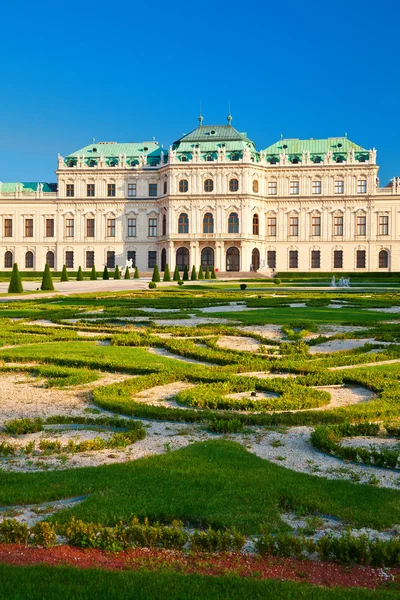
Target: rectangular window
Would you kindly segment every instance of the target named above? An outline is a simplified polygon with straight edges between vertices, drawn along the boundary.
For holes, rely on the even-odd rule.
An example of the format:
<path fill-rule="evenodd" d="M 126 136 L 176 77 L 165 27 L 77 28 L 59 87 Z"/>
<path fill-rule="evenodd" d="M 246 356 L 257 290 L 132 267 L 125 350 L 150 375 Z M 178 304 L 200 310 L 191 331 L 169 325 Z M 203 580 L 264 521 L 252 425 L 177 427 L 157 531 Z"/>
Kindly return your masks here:
<path fill-rule="evenodd" d="M 157 219 L 149 219 L 149 234 L 148 232 L 149 237 L 156 237 L 157 235 Z"/>
<path fill-rule="evenodd" d="M 93 218 L 88 218 L 86 221 L 86 237 L 90 238 L 94 238 L 95 236 L 95 219 Z"/>
<path fill-rule="evenodd" d="M 115 197 L 116 195 L 116 184 L 112 183 L 108 183 L 110 184 L 107 184 L 107 196 L 110 197 Z"/>
<path fill-rule="evenodd" d="M 273 237 L 275 237 L 277 234 L 277 221 L 276 217 L 268 217 L 267 226 L 268 236 Z"/>
<path fill-rule="evenodd" d="M 363 193 L 363 194 L 367 193 L 367 181 L 365 180 L 358 180 L 357 187 L 357 192 L 359 193 Z"/>
<path fill-rule="evenodd" d="M 87 197 L 94 197 L 95 195 L 95 184 L 87 184 Z"/>
<path fill-rule="evenodd" d="M 137 233 L 136 232 L 136 218 L 128 218 L 128 237 L 136 237 Z"/>
<path fill-rule="evenodd" d="M 343 216 L 335 216 L 334 219 L 334 236 L 343 236 Z"/>
<path fill-rule="evenodd" d="M 298 195 L 299 193 L 299 182 L 297 181 L 291 181 L 290 184 L 290 195 Z"/>
<path fill-rule="evenodd" d="M 94 251 L 86 251 L 86 268 L 92 268 L 94 265 L 94 258 L 95 254 Z"/>
<path fill-rule="evenodd" d="M 366 236 L 366 216 L 360 215 L 356 217 L 356 228 L 357 236 Z"/>
<path fill-rule="evenodd" d="M 66 251 L 65 254 L 65 264 L 67 268 L 73 268 L 74 266 L 74 252 L 72 251 Z"/>
<path fill-rule="evenodd" d="M 128 251 L 127 254 L 127 261 L 132 260 L 132 267 L 135 268 L 136 266 L 136 251 Z"/>
<path fill-rule="evenodd" d="M 112 219 L 107 219 L 107 237 L 115 237 L 116 231 L 116 221 L 113 217 Z"/>
<path fill-rule="evenodd" d="M 268 267 L 272 269 L 276 269 L 276 251 L 267 251 L 267 263 Z"/>
<path fill-rule="evenodd" d="M 33 237 L 33 219 L 25 219 L 25 237 Z"/>
<path fill-rule="evenodd" d="M 319 216 L 316 216 L 312 217 L 312 224 L 311 222 L 312 230 L 312 236 L 317 237 L 321 235 L 321 217 Z"/>
<path fill-rule="evenodd" d="M 320 181 L 317 180 L 312 182 L 312 193 L 315 194 L 321 194 L 321 181 Z"/>
<path fill-rule="evenodd" d="M 46 233 L 46 237 L 54 237 L 54 219 L 46 219 L 45 226 Z"/>
<path fill-rule="evenodd" d="M 268 184 L 268 194 L 271 195 L 277 195 L 277 182 L 275 181 L 270 181 Z"/>
<path fill-rule="evenodd" d="M 319 269 L 320 267 L 320 255 L 321 255 L 320 251 L 316 250 L 312 250 L 311 253 L 311 268 L 314 269 Z"/>
<path fill-rule="evenodd" d="M 155 183 L 150 183 L 149 186 L 149 196 L 155 197 L 156 195 L 157 197 L 157 184 Z"/>
<path fill-rule="evenodd" d="M 378 229 L 379 235 L 388 235 L 389 233 L 389 216 L 387 215 L 379 215 L 378 225 Z"/>
<path fill-rule="evenodd" d="M 298 217 L 290 217 L 289 220 L 289 235 L 292 236 L 298 236 L 298 227 L 299 221 Z"/>
<path fill-rule="evenodd" d="M 135 197 L 137 192 L 137 184 L 135 183 L 128 183 L 128 197 Z"/>
<path fill-rule="evenodd" d="M 334 253 L 334 268 L 337 269 L 342 269 L 343 267 L 343 251 L 339 250 L 335 250 Z"/>
<path fill-rule="evenodd" d="M 8 218 L 4 219 L 4 237 L 12 237 L 13 235 L 13 224 L 12 219 Z"/>
<path fill-rule="evenodd" d="M 66 187 L 66 196 L 69 197 L 74 197 L 74 184 L 67 184 Z"/>
<path fill-rule="evenodd" d="M 66 219 L 65 224 L 65 233 L 66 237 L 74 237 L 74 219 Z"/>
<path fill-rule="evenodd" d="M 335 194 L 343 194 L 344 192 L 344 181 L 342 180 L 338 180 L 336 181 L 335 182 Z"/>
<path fill-rule="evenodd" d="M 156 266 L 157 262 L 157 252 L 155 251 L 149 251 L 148 254 L 148 268 L 153 268 Z"/>
<path fill-rule="evenodd" d="M 298 251 L 294 251 L 292 250 L 290 251 L 289 252 L 289 268 L 293 269 L 298 268 Z"/>
<path fill-rule="evenodd" d="M 356 267 L 359 268 L 365 268 L 366 266 L 366 251 L 364 250 L 357 250 L 356 257 Z"/>
<path fill-rule="evenodd" d="M 107 268 L 112 269 L 116 268 L 115 267 L 115 251 L 107 251 L 106 258 L 106 262 Z"/>

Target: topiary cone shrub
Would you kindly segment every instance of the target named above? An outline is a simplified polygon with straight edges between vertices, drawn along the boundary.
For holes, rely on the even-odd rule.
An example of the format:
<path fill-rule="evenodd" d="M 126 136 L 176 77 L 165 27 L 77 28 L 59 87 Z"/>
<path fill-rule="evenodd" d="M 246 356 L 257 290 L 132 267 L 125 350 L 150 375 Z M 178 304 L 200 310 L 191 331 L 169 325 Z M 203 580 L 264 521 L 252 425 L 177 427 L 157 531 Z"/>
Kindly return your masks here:
<path fill-rule="evenodd" d="M 240 288 L 243 292 L 247 287 L 247 284 L 243 283 L 240 284 Z"/>
<path fill-rule="evenodd" d="M 203 270 L 202 265 L 200 265 L 198 273 L 198 278 L 199 280 L 203 280 L 204 278 L 204 274 Z"/>
<path fill-rule="evenodd" d="M 173 277 L 173 281 L 180 281 L 180 275 L 179 270 L 177 265 L 176 264 Z"/>
<path fill-rule="evenodd" d="M 60 281 L 65 282 L 69 280 L 66 268 L 66 266 L 64 263 L 61 275 Z"/>
<path fill-rule="evenodd" d="M 205 279 L 210 279 L 211 275 L 210 274 L 209 266 L 207 264 L 206 266 L 205 275 Z"/>
<path fill-rule="evenodd" d="M 184 281 L 189 281 L 189 276 L 187 264 L 186 266 L 185 264 L 184 271 L 182 279 Z"/>
<path fill-rule="evenodd" d="M 152 282 L 160 282 L 160 277 L 159 270 L 157 265 L 156 264 L 153 271 Z"/>
<path fill-rule="evenodd" d="M 171 277 L 169 267 L 168 263 L 167 265 L 166 263 L 165 267 L 163 279 L 164 282 L 169 282 L 171 281 Z"/>
<path fill-rule="evenodd" d="M 84 279 L 82 270 L 81 266 L 79 266 L 76 279 L 78 281 L 83 281 L 83 279 Z"/>
<path fill-rule="evenodd" d="M 129 280 L 130 278 L 130 273 L 128 265 L 125 270 L 124 280 L 125 278 L 125 280 Z"/>
<path fill-rule="evenodd" d="M 118 265 L 115 266 L 114 275 L 114 280 L 119 280 L 121 279 L 120 272 Z"/>
<path fill-rule="evenodd" d="M 12 272 L 8 289 L 8 293 L 21 293 L 23 292 L 23 288 L 21 278 L 19 272 L 17 263 L 14 263 Z"/>
<path fill-rule="evenodd" d="M 193 281 L 197 280 L 196 269 L 194 265 L 193 265 L 191 273 L 191 281 Z"/>
<path fill-rule="evenodd" d="M 44 272 L 41 285 L 41 290 L 51 291 L 54 290 L 54 287 L 51 274 L 49 267 L 49 266 L 46 262 Z"/>
<path fill-rule="evenodd" d="M 97 275 L 96 270 L 94 265 L 93 264 L 90 276 L 90 280 L 97 280 Z"/>
<path fill-rule="evenodd" d="M 105 266 L 103 272 L 103 280 L 109 280 L 109 275 L 107 266 Z"/>
<path fill-rule="evenodd" d="M 134 275 L 134 279 L 139 279 L 140 277 L 139 271 L 137 266 L 136 265 Z"/>
<path fill-rule="evenodd" d="M 217 278 L 214 266 L 213 265 L 211 275 L 211 279 L 217 279 Z"/>

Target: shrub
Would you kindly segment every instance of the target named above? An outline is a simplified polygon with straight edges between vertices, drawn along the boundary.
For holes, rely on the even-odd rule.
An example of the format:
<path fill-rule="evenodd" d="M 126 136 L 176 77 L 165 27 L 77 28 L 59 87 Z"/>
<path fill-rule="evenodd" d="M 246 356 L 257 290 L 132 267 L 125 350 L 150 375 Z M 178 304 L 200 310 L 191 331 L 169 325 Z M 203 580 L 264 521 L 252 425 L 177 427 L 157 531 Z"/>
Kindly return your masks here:
<path fill-rule="evenodd" d="M 213 432 L 220 433 L 235 433 L 239 432 L 243 430 L 243 422 L 237 419 L 221 419 L 215 418 L 210 420 L 208 425 L 208 429 Z"/>
<path fill-rule="evenodd" d="M 38 417 L 33 419 L 25 418 L 9 420 L 4 422 L 6 432 L 12 435 L 21 435 L 25 434 L 38 432 L 43 430 L 43 420 Z"/>
<path fill-rule="evenodd" d="M 281 284 L 281 279 L 277 278 L 274 278 L 273 280 L 274 284 L 278 285 Z"/>
<path fill-rule="evenodd" d="M 97 273 L 94 265 L 93 264 L 90 275 L 90 280 L 97 280 Z"/>
<path fill-rule="evenodd" d="M 164 282 L 169 282 L 171 281 L 171 277 L 169 267 L 168 263 L 167 265 L 166 263 L 165 267 L 163 279 Z"/>
<path fill-rule="evenodd" d="M 205 279 L 210 279 L 211 275 L 210 277 L 210 272 L 209 267 L 210 266 L 206 265 L 205 275 Z"/>
<path fill-rule="evenodd" d="M 81 266 L 79 266 L 76 279 L 78 281 L 83 281 L 83 279 L 84 279 L 82 270 Z"/>
<path fill-rule="evenodd" d="M 139 271 L 137 266 L 136 265 L 134 275 L 134 279 L 139 279 L 140 277 Z"/>
<path fill-rule="evenodd" d="M 54 287 L 51 274 L 50 272 L 49 265 L 46 263 L 41 285 L 41 290 L 51 291 L 54 290 Z"/>
<path fill-rule="evenodd" d="M 204 274 L 203 270 L 202 265 L 200 265 L 198 273 L 198 278 L 199 280 L 203 280 L 204 278 Z"/>
<path fill-rule="evenodd" d="M 126 280 L 130 280 L 130 271 L 128 265 L 125 270 L 124 279 Z"/>
<path fill-rule="evenodd" d="M 176 264 L 173 276 L 173 281 L 180 281 L 180 275 L 179 270 L 177 265 Z"/>
<path fill-rule="evenodd" d="M 44 548 L 50 548 L 56 544 L 56 537 L 57 537 L 55 525 L 51 523 L 45 522 L 39 522 L 30 529 L 31 537 L 30 543 L 31 541 L 35 546 L 40 546 Z"/>
<path fill-rule="evenodd" d="M 194 264 L 192 268 L 190 280 L 193 281 L 197 280 L 197 277 L 195 265 Z"/>
<path fill-rule="evenodd" d="M 68 275 L 66 268 L 66 266 L 64 263 L 61 275 L 60 281 L 65 282 L 67 282 L 69 280 Z"/>
<path fill-rule="evenodd" d="M 156 283 L 152 281 L 152 283 L 151 281 L 148 285 L 149 289 L 153 289 L 157 288 L 157 287 Z"/>
<path fill-rule="evenodd" d="M 217 278 L 214 266 L 213 265 L 211 275 L 211 279 L 217 279 Z"/>
<path fill-rule="evenodd" d="M 109 274 L 107 266 L 105 266 L 103 272 L 103 280 L 109 280 Z"/>
<path fill-rule="evenodd" d="M 12 272 L 8 289 L 8 293 L 21 293 L 23 292 L 23 288 L 20 275 L 18 270 L 18 266 L 17 263 L 14 263 Z"/>
<path fill-rule="evenodd" d="M 0 523 L 0 542 L 8 544 L 13 543 L 18 544 L 22 544 L 27 545 L 29 537 L 29 526 L 25 523 L 21 523 L 15 519 L 7 519 Z"/>
<path fill-rule="evenodd" d="M 229 531 L 214 530 L 210 527 L 205 531 L 194 531 L 190 539 L 190 546 L 192 551 L 196 551 L 212 553 L 217 552 L 227 552 L 231 551 L 236 552 L 240 552 L 244 545 L 246 538 L 235 530 Z"/>
<path fill-rule="evenodd" d="M 114 280 L 119 280 L 121 279 L 120 270 L 118 266 L 119 265 L 116 265 L 114 270 L 114 274 L 113 276 Z"/>
<path fill-rule="evenodd" d="M 184 267 L 184 270 L 182 278 L 183 281 L 189 281 L 189 277 L 188 268 L 186 264 Z"/>
<path fill-rule="evenodd" d="M 243 292 L 247 287 L 247 284 L 243 283 L 240 284 L 240 288 Z"/>
<path fill-rule="evenodd" d="M 155 265 L 153 272 L 152 278 L 152 282 L 160 282 L 160 276 L 159 272 L 158 265 Z"/>
<path fill-rule="evenodd" d="M 177 282 L 179 286 L 183 286 L 184 285 L 184 281 L 180 280 Z"/>

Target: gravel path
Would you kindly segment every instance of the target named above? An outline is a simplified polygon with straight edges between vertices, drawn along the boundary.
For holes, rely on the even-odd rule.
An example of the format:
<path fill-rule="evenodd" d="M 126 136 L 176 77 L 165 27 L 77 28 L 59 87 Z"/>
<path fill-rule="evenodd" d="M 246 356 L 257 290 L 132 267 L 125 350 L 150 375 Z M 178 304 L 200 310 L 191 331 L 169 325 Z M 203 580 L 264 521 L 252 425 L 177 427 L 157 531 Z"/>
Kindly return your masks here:
<path fill-rule="evenodd" d="M 168 358 L 188 363 L 199 364 L 212 367 L 217 366 L 208 362 L 198 360 L 180 356 L 160 347 L 152 347 L 148 349 L 149 352 Z"/>

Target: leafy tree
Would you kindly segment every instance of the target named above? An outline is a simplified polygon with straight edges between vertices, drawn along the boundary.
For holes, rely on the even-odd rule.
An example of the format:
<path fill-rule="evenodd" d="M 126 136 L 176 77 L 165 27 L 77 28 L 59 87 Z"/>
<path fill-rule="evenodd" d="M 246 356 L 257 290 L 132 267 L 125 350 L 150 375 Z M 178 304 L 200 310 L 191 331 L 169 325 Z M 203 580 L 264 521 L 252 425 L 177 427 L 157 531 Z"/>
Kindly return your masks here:
<path fill-rule="evenodd" d="M 211 275 L 211 279 L 217 279 L 217 278 L 214 266 L 213 265 Z"/>
<path fill-rule="evenodd" d="M 173 277 L 173 281 L 180 281 L 180 275 L 179 270 L 177 265 L 176 264 Z"/>
<path fill-rule="evenodd" d="M 69 280 L 66 268 L 66 266 L 64 263 L 61 275 L 60 281 L 65 282 Z"/>
<path fill-rule="evenodd" d="M 202 265 L 200 265 L 198 274 L 198 278 L 199 280 L 203 280 L 204 279 L 204 275 L 202 267 Z"/>
<path fill-rule="evenodd" d="M 171 277 L 169 267 L 168 263 L 167 265 L 166 263 L 165 267 L 163 279 L 164 282 L 169 282 L 171 281 Z"/>
<path fill-rule="evenodd" d="M 121 278 L 120 271 L 118 265 L 115 266 L 114 275 L 114 279 L 116 280 L 120 280 Z"/>
<path fill-rule="evenodd" d="M 93 264 L 90 276 L 90 280 L 97 280 L 97 273 L 94 265 Z"/>
<path fill-rule="evenodd" d="M 187 264 L 186 266 L 185 264 L 184 271 L 182 279 L 184 281 L 189 281 L 189 277 Z"/>
<path fill-rule="evenodd" d="M 156 264 L 153 271 L 152 282 L 160 282 L 160 277 L 159 270 L 157 265 Z"/>
<path fill-rule="evenodd" d="M 193 281 L 197 280 L 197 278 L 196 269 L 194 265 L 193 265 L 191 273 L 191 281 Z"/>
<path fill-rule="evenodd" d="M 137 266 L 136 265 L 134 275 L 134 279 L 139 279 L 140 277 L 139 271 Z"/>
<path fill-rule="evenodd" d="M 129 280 L 130 278 L 130 273 L 128 265 L 125 270 L 124 280 L 125 278 L 125 280 Z"/>
<path fill-rule="evenodd" d="M 205 275 L 205 279 L 210 279 L 210 272 L 209 267 L 210 266 L 206 265 Z"/>
<path fill-rule="evenodd" d="M 84 279 L 82 270 L 81 266 L 79 266 L 76 279 L 78 281 L 83 281 L 83 279 Z"/>
<path fill-rule="evenodd" d="M 23 292 L 23 288 L 19 271 L 17 263 L 14 263 L 12 272 L 8 289 L 8 293 L 21 293 Z"/>
<path fill-rule="evenodd" d="M 51 274 L 49 267 L 49 266 L 46 262 L 44 272 L 41 285 L 41 290 L 51 291 L 54 290 L 54 287 Z"/>
<path fill-rule="evenodd" d="M 109 280 L 109 274 L 107 266 L 105 266 L 103 272 L 103 280 Z"/>

